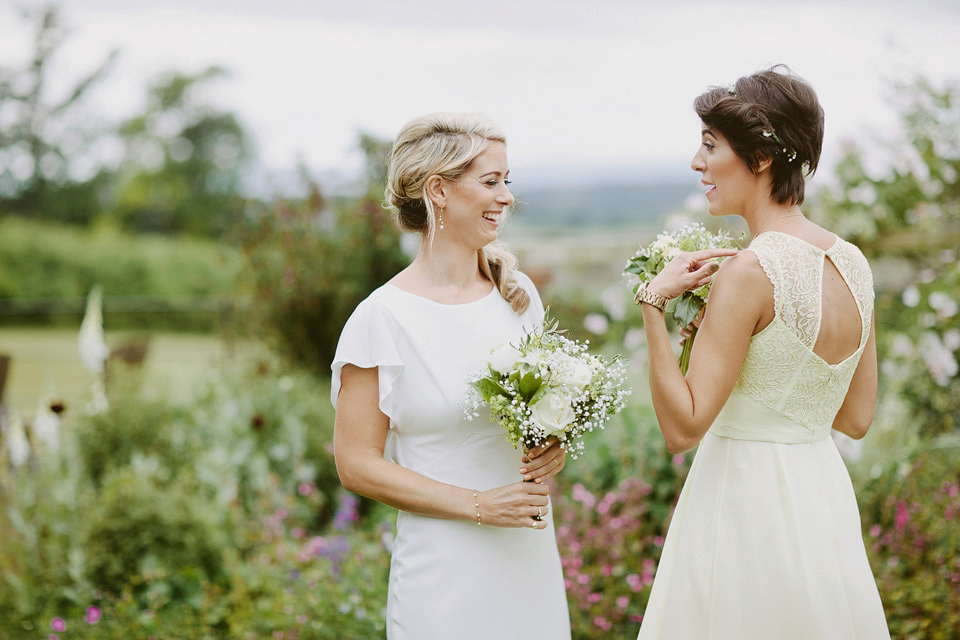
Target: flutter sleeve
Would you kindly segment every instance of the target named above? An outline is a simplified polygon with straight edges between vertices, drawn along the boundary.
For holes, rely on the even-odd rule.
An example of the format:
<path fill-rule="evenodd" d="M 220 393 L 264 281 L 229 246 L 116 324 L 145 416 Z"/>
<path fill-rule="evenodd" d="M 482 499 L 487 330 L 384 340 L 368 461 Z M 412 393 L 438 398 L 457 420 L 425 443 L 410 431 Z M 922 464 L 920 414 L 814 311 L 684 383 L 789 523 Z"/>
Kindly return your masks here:
<path fill-rule="evenodd" d="M 544 314 L 544 307 L 538 291 L 530 278 L 522 272 L 516 270 L 515 274 L 518 283 L 527 292 L 530 297 L 530 304 L 522 317 L 522 323 L 525 330 L 531 330 L 542 326 Z"/>
<path fill-rule="evenodd" d="M 336 410 L 341 383 L 341 373 L 344 365 L 349 364 L 362 368 L 378 368 L 379 408 L 392 422 L 396 414 L 394 410 L 396 399 L 395 386 L 404 366 L 397 348 L 398 328 L 387 310 L 375 301 L 368 298 L 358 306 L 348 320 L 342 331 L 332 365 L 331 402 Z"/>

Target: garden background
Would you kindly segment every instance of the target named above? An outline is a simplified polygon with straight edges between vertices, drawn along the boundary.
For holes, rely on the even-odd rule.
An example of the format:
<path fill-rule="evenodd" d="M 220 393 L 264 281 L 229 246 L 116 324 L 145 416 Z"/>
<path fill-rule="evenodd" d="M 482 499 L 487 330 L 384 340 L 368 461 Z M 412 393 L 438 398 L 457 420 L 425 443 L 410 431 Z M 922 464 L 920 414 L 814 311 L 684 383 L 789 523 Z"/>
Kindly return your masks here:
<path fill-rule="evenodd" d="M 112 57 L 76 76 L 64 97 L 53 100 L 44 89 L 67 34 L 60 11 L 46 7 L 22 18 L 35 37 L 25 63 L 0 64 L 0 638 L 381 638 L 394 511 L 341 490 L 331 451 L 333 413 L 329 401 L 329 365 L 340 329 L 354 305 L 408 262 L 412 241 L 397 234 L 382 206 L 383 158 L 390 141 L 361 132 L 355 141 L 364 172 L 346 187 L 328 188 L 306 164 L 282 193 L 251 195 L 246 169 L 255 155 L 249 132 L 235 113 L 207 99 L 210 84 L 226 81 L 223 68 L 169 74 L 150 80 L 143 111 L 108 126 L 90 119 L 85 101 L 111 74 Z M 862 247 L 875 268 L 881 387 L 876 422 L 864 441 L 839 440 L 860 501 L 864 538 L 894 638 L 960 639 L 960 371 L 960 265 L 960 84 L 909 75 L 890 84 L 899 126 L 877 142 L 887 151 L 883 165 L 868 162 L 862 141 L 850 140 L 830 173 L 811 184 L 807 214 Z M 630 357 L 634 392 L 629 408 L 589 440 L 587 454 L 569 465 L 551 487 L 575 638 L 633 637 L 639 626 L 672 509 L 692 456 L 667 454 L 645 391 L 645 344 L 619 270 L 635 246 L 690 220 L 719 225 L 676 184 L 662 181 L 626 190 L 521 191 L 519 213 L 505 234 L 564 327 L 598 351 Z M 79 167 L 90 148 L 106 140 L 122 151 L 122 163 Z"/>

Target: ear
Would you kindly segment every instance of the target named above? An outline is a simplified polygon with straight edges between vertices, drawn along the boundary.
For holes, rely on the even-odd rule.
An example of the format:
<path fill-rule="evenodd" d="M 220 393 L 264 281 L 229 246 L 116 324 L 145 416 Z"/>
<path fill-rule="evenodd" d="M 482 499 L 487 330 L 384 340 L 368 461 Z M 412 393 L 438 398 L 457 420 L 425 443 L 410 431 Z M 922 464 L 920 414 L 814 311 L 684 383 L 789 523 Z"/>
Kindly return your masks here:
<path fill-rule="evenodd" d="M 757 164 L 757 169 L 753 172 L 756 174 L 760 174 L 765 172 L 769 170 L 771 166 L 773 161 L 773 157 L 765 154 L 762 154 L 758 152 L 755 157 Z"/>
<path fill-rule="evenodd" d="M 426 194 L 437 207 L 445 207 L 446 203 L 446 196 L 444 190 L 443 178 L 435 174 L 428 177 L 424 186 L 424 190 Z"/>

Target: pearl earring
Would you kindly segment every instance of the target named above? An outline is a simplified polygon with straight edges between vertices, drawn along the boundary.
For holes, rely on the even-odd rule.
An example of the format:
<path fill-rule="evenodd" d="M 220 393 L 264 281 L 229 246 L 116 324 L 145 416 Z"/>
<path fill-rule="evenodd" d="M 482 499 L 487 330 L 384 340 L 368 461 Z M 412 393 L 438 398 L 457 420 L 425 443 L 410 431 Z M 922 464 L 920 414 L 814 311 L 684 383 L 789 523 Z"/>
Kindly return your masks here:
<path fill-rule="evenodd" d="M 442 216 L 444 210 L 445 209 L 441 207 L 440 212 L 439 210 L 438 217 L 439 229 L 442 230 L 444 229 L 443 219 Z"/>

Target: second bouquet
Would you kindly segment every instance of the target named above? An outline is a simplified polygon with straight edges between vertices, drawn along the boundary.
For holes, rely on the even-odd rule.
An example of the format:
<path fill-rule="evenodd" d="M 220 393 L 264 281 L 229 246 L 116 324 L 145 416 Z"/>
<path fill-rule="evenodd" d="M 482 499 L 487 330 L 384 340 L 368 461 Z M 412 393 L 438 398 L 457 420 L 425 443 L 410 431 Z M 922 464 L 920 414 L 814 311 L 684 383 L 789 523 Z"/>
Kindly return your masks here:
<path fill-rule="evenodd" d="M 583 437 L 586 432 L 602 428 L 610 418 L 625 407 L 625 399 L 632 391 L 625 385 L 627 378 L 626 361 L 614 356 L 609 362 L 602 356 L 588 353 L 587 345 L 566 338 L 558 328 L 558 323 L 547 314 L 541 327 L 525 335 L 518 344 L 505 344 L 494 348 L 485 369 L 470 379 L 465 411 L 468 419 L 479 417 L 479 410 L 484 406 L 489 408 L 492 420 L 504 427 L 508 439 L 515 447 L 521 444 L 527 449 L 534 447 L 554 435 L 575 460 L 584 449 Z"/>

